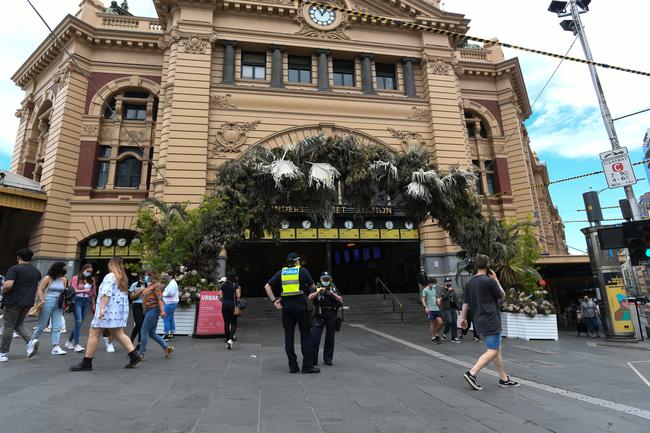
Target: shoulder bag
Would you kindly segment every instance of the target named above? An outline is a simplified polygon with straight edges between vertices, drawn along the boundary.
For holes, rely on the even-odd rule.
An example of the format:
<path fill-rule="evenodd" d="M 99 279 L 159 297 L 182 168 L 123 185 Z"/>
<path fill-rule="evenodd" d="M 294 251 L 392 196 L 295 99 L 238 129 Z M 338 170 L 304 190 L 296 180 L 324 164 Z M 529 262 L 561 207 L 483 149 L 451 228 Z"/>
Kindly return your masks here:
<path fill-rule="evenodd" d="M 35 303 L 30 309 L 27 313 L 27 316 L 32 317 L 38 317 L 43 306 L 44 302 L 45 301 L 37 303 L 35 299 Z M 50 281 L 43 294 L 43 298 L 46 295 L 52 282 L 53 281 Z"/>

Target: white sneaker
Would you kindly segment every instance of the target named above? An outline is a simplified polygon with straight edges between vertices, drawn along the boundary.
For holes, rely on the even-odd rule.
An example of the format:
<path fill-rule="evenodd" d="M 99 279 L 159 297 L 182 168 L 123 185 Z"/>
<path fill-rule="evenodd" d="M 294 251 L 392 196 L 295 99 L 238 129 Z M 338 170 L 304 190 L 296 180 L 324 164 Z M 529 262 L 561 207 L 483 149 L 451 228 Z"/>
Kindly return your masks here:
<path fill-rule="evenodd" d="M 39 341 L 38 339 L 32 339 L 27 343 L 27 347 L 26 349 L 28 358 L 32 358 L 36 354 L 38 349 Z"/>
<path fill-rule="evenodd" d="M 115 349 L 112 343 L 108 343 L 106 346 L 106 352 L 110 353 L 114 353 L 115 351 Z"/>
<path fill-rule="evenodd" d="M 67 333 L 67 329 L 66 328 L 62 328 L 61 330 L 60 328 L 60 333 L 62 334 Z"/>
<path fill-rule="evenodd" d="M 13 334 L 13 338 L 15 338 L 19 337 L 18 333 L 14 331 Z"/>
<path fill-rule="evenodd" d="M 75 345 L 70 341 L 69 340 L 65 342 L 64 347 L 67 349 L 71 350 L 75 349 Z"/>
<path fill-rule="evenodd" d="M 65 355 L 67 352 L 62 349 L 61 348 L 61 347 L 57 345 L 52 348 L 51 354 L 54 355 Z"/>
<path fill-rule="evenodd" d="M 4 353 L 0 353 L 0 362 L 8 362 L 8 354 Z"/>
<path fill-rule="evenodd" d="M 233 343 L 232 339 L 229 339 L 227 343 L 226 342 L 226 347 L 228 350 L 232 350 L 232 347 Z"/>
<path fill-rule="evenodd" d="M 46 333 L 51 333 L 51 327 L 48 327 L 44 329 L 43 332 Z"/>
<path fill-rule="evenodd" d="M 79 344 L 78 344 L 74 346 L 74 352 L 80 353 L 78 352 L 84 352 L 85 350 L 86 349 Z"/>

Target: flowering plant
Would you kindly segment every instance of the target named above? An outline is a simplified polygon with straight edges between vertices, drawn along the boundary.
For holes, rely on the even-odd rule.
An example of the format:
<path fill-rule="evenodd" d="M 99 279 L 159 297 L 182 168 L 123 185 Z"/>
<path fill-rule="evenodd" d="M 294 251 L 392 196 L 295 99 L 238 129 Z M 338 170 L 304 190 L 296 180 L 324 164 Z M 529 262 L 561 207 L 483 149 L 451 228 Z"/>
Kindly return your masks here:
<path fill-rule="evenodd" d="M 202 291 L 215 291 L 219 289 L 216 284 L 208 281 L 208 279 L 200 275 L 197 270 L 189 270 L 185 267 L 181 267 L 179 275 L 176 279 L 179 285 L 179 306 L 188 306 L 199 299 L 199 293 Z"/>
<path fill-rule="evenodd" d="M 545 298 L 548 293 L 548 291 L 541 289 L 536 290 L 529 294 L 523 291 L 516 290 L 515 288 L 510 288 L 506 293 L 505 299 L 500 309 L 504 312 L 517 313 L 523 313 L 530 317 L 533 317 L 538 314 L 549 315 L 555 313 L 555 307 L 547 300 Z"/>

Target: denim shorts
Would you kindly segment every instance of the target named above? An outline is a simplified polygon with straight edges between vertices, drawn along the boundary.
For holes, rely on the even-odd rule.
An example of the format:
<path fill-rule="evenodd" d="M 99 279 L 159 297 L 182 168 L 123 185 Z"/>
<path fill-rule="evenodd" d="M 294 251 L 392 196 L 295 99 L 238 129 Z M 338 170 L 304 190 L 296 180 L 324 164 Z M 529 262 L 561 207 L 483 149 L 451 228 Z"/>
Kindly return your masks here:
<path fill-rule="evenodd" d="M 428 316 L 427 315 L 428 320 L 435 320 L 439 317 L 442 317 L 440 311 L 429 311 Z"/>
<path fill-rule="evenodd" d="M 483 336 L 484 338 L 485 345 L 488 349 L 495 350 L 499 350 L 501 341 L 501 333 L 491 335 Z"/>

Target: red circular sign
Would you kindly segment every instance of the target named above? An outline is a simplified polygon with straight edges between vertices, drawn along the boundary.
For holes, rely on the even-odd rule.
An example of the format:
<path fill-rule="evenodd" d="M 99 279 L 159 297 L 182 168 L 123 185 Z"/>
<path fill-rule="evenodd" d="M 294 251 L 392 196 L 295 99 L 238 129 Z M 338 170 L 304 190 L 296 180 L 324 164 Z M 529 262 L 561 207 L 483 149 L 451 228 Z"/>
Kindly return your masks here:
<path fill-rule="evenodd" d="M 624 165 L 621 163 L 616 163 L 612 164 L 612 170 L 615 172 L 620 172 L 624 170 Z"/>

